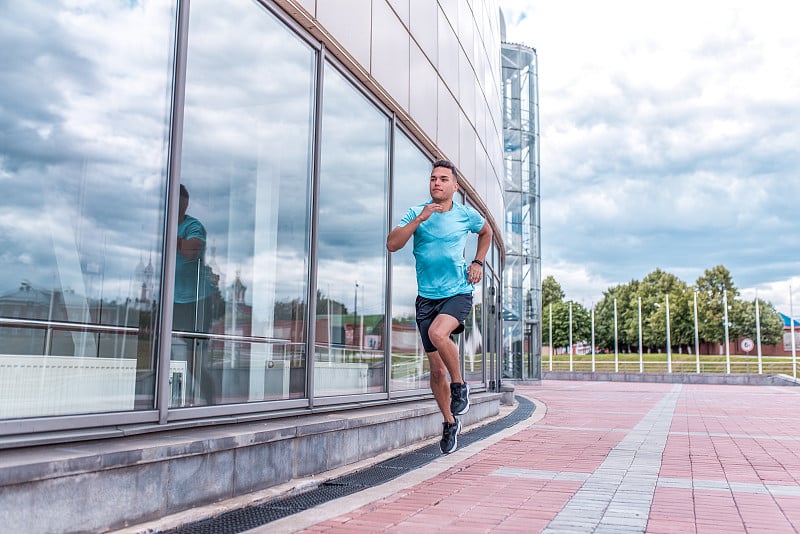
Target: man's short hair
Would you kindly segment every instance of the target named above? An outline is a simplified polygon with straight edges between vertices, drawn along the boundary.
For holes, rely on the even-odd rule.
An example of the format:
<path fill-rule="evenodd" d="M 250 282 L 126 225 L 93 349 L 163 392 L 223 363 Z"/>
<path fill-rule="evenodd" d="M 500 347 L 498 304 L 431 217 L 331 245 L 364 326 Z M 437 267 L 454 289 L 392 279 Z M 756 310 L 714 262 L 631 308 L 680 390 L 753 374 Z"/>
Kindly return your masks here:
<path fill-rule="evenodd" d="M 433 168 L 439 167 L 446 168 L 450 169 L 452 171 L 454 178 L 458 180 L 459 176 L 456 168 L 454 164 L 448 160 L 444 159 L 440 159 L 433 162 Z"/>
<path fill-rule="evenodd" d="M 180 196 L 188 199 L 189 197 L 189 193 L 186 187 L 182 184 L 180 184 Z"/>

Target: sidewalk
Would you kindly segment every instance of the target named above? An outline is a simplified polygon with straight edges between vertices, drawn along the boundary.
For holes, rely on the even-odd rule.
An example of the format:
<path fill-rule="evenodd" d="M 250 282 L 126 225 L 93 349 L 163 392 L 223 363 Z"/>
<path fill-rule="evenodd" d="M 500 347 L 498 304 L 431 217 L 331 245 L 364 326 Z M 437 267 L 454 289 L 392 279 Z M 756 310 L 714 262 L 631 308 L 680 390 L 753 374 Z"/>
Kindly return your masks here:
<path fill-rule="evenodd" d="M 544 381 L 540 386 L 519 386 L 515 392 L 536 402 L 534 417 L 389 482 L 256 528 L 251 533 L 305 532 L 322 533 L 384 532 L 421 534 L 430 532 L 477 533 L 579 532 L 584 533 L 800 533 L 800 388 L 791 387 L 637 383 Z"/>

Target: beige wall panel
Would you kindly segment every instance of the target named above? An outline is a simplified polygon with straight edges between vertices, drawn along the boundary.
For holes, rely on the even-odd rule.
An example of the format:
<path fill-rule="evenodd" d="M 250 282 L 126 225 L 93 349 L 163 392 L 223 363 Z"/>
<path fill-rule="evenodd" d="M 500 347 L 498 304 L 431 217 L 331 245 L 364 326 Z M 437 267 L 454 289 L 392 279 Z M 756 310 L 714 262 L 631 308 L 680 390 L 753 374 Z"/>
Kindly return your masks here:
<path fill-rule="evenodd" d="M 459 108 L 455 100 L 446 87 L 440 83 L 437 90 L 438 98 L 438 111 L 436 143 L 446 156 L 454 162 L 457 162 L 459 157 Z"/>
<path fill-rule="evenodd" d="M 474 125 L 475 119 L 476 96 L 475 96 L 477 80 L 470 64 L 466 56 L 462 51 L 459 55 L 459 89 L 458 100 L 461 107 L 470 122 Z"/>
<path fill-rule="evenodd" d="M 474 124 L 477 134 L 483 142 L 486 136 L 486 130 L 487 116 L 489 112 L 482 94 L 478 94 L 476 97 L 476 111 Z"/>
<path fill-rule="evenodd" d="M 448 85 L 454 94 L 458 96 L 458 64 L 460 47 L 454 32 L 443 12 L 439 11 L 438 18 L 438 69 L 440 76 L 446 85 Z"/>
<path fill-rule="evenodd" d="M 423 52 L 413 41 L 410 46 L 410 114 L 431 139 L 435 139 L 437 135 L 438 97 L 437 91 L 440 83 L 437 72 Z"/>
<path fill-rule="evenodd" d="M 381 85 L 399 104 L 404 110 L 409 110 L 409 36 L 401 21 L 384 0 L 373 0 L 372 29 L 371 74 Z"/>
<path fill-rule="evenodd" d="M 459 3 L 464 0 L 439 0 L 439 4 L 443 12 L 449 21 L 451 25 L 454 29 L 454 31 L 458 31 L 458 25 Z"/>
<path fill-rule="evenodd" d="M 486 183 L 487 179 L 487 165 L 485 149 L 480 141 L 476 138 L 475 142 L 476 164 L 475 177 L 476 175 L 476 181 L 480 183 Z"/>
<path fill-rule="evenodd" d="M 317 19 L 331 34 L 367 71 L 370 67 L 370 50 L 371 6 L 372 0 L 322 0 L 317 3 Z"/>
<path fill-rule="evenodd" d="M 474 53 L 474 34 L 476 33 L 475 22 L 472 15 L 472 11 L 466 1 L 458 2 L 458 26 L 453 25 L 458 28 L 458 37 L 461 44 L 468 57 L 472 57 Z"/>
<path fill-rule="evenodd" d="M 475 146 L 476 142 L 476 135 L 466 118 L 463 114 L 459 114 L 459 153 L 458 166 L 466 178 L 473 184 L 482 179 L 476 173 L 476 166 L 475 162 L 476 156 Z M 480 157 L 486 157 L 482 153 Z"/>
<path fill-rule="evenodd" d="M 437 3 L 431 0 L 410 0 L 410 25 L 412 37 L 419 45 L 434 66 L 438 68 L 438 25 L 439 9 Z"/>
<path fill-rule="evenodd" d="M 397 15 L 402 21 L 406 28 L 410 27 L 410 0 L 388 0 L 388 2 L 396 13 Z"/>

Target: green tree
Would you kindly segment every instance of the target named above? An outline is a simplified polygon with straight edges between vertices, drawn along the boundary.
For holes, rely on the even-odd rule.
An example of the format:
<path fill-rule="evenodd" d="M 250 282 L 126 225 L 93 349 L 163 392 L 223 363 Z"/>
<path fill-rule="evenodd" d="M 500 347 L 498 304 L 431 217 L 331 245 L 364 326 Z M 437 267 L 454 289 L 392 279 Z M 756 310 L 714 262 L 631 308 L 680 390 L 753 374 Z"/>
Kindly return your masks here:
<path fill-rule="evenodd" d="M 660 352 L 665 350 L 667 338 L 666 303 L 669 294 L 670 330 L 670 342 L 672 347 L 688 344 L 691 340 L 693 328 L 691 316 L 687 315 L 688 309 L 689 290 L 686 284 L 673 274 L 657 269 L 645 277 L 641 283 L 639 295 L 642 299 L 643 345 L 649 348 Z"/>
<path fill-rule="evenodd" d="M 735 287 L 730 272 L 721 264 L 711 269 L 707 269 L 702 276 L 697 279 L 695 286 L 698 293 L 698 326 L 700 341 L 705 342 L 711 342 L 724 343 L 724 318 L 723 295 L 726 291 L 729 310 L 729 322 L 735 299 L 739 292 Z"/>
<path fill-rule="evenodd" d="M 553 347 L 569 347 L 569 342 L 570 322 L 569 318 L 570 312 L 570 303 L 572 306 L 572 339 L 573 343 L 577 343 L 589 340 L 591 326 L 589 312 L 581 304 L 572 301 L 562 302 L 554 303 L 552 307 L 552 319 Z M 549 311 L 543 323 L 543 342 L 549 345 Z"/>
<path fill-rule="evenodd" d="M 550 304 L 554 304 L 562 302 L 565 295 L 563 290 L 559 284 L 551 274 L 542 281 L 542 307 L 544 311 Z"/>
<path fill-rule="evenodd" d="M 615 347 L 614 326 L 614 303 L 616 299 L 617 315 L 617 346 L 621 352 L 630 352 L 634 347 L 638 347 L 638 302 L 637 298 L 640 282 L 633 280 L 627 284 L 616 286 L 604 292 L 603 298 L 595 307 L 595 344 L 607 350 L 613 351 Z"/>
<path fill-rule="evenodd" d="M 755 310 L 755 301 L 735 300 L 729 318 L 731 324 L 729 331 L 730 340 L 734 340 L 744 337 L 749 337 L 755 341 L 757 337 L 757 332 Z M 780 316 L 771 304 L 759 298 L 759 311 L 761 343 L 767 345 L 777 344 L 781 342 L 783 337 L 783 322 Z"/>

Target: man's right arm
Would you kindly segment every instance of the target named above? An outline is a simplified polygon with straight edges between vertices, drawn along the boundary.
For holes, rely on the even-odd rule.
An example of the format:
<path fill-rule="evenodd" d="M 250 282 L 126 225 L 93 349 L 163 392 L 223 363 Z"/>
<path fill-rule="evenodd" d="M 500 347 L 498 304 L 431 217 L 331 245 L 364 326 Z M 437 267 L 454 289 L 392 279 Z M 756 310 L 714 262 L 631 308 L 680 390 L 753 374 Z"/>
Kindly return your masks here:
<path fill-rule="evenodd" d="M 387 249 L 391 252 L 395 252 L 404 247 L 413 234 L 416 229 L 422 221 L 417 217 L 407 224 L 403 226 L 397 226 L 388 234 L 386 245 Z"/>
<path fill-rule="evenodd" d="M 433 213 L 441 212 L 442 208 L 439 204 L 433 203 L 428 203 L 417 216 L 405 225 L 395 227 L 388 235 L 386 244 L 387 248 L 390 252 L 395 252 L 403 248 L 421 223 L 430 218 Z"/>

